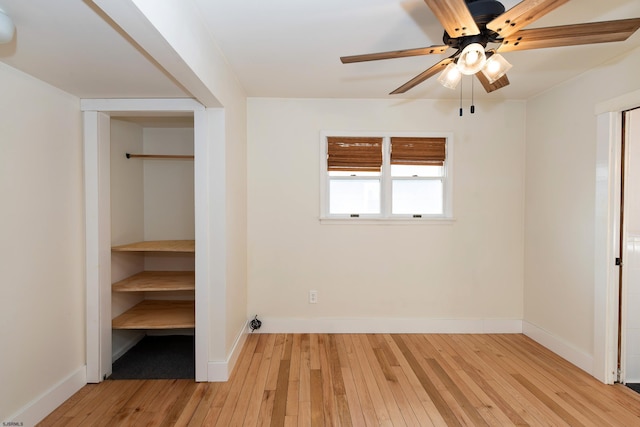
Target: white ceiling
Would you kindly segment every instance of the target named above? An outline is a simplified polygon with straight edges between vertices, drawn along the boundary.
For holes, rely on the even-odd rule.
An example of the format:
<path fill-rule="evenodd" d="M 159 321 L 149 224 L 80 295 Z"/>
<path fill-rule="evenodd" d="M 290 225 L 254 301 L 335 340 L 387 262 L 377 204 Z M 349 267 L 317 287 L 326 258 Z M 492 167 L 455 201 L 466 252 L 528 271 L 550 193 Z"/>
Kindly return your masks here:
<path fill-rule="evenodd" d="M 353 98 L 457 98 L 460 92 L 443 88 L 433 78 L 401 96 L 386 95 L 445 56 L 436 55 L 343 65 L 339 60 L 341 56 L 428 46 L 442 43 L 442 27 L 422 0 L 189 0 L 197 3 L 211 31 L 249 96 L 256 97 Z M 0 60 L 79 97 L 89 98 L 142 97 L 182 97 L 190 95 L 107 19 L 89 0 L 0 0 L 0 8 L 13 18 L 18 29 L 12 44 L 0 45 Z M 640 30 L 626 42 L 514 52 L 503 55 L 514 65 L 508 75 L 512 85 L 488 95 L 477 85 L 476 95 L 493 99 L 526 99 L 640 46 Z M 572 0 L 530 26 L 535 27 L 640 17 L 640 0 Z M 517 0 L 503 0 L 506 9 L 516 4 Z M 467 77 L 463 82 L 469 90 L 471 78 Z"/>
<path fill-rule="evenodd" d="M 82 98 L 134 98 L 157 97 L 183 97 L 189 95 L 181 88 L 123 34 L 119 33 L 90 1 L 74 0 L 0 0 L 0 8 L 13 19 L 16 29 L 14 40 L 10 44 L 0 45 L 0 61 Z"/>

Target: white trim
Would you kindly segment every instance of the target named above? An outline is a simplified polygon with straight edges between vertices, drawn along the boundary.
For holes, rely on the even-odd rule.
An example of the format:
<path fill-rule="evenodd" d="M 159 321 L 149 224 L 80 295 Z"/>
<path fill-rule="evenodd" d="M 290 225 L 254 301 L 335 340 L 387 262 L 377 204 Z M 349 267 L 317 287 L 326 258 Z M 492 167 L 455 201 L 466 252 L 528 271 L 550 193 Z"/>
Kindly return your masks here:
<path fill-rule="evenodd" d="M 229 361 L 219 361 L 221 362 L 210 361 L 208 364 L 208 382 L 226 382 L 230 376 Z"/>
<path fill-rule="evenodd" d="M 339 131 L 321 130 L 319 139 L 320 159 L 320 212 L 319 217 L 322 224 L 350 224 L 365 223 L 372 224 L 376 223 L 383 224 L 416 224 L 422 221 L 426 223 L 445 223 L 453 220 L 453 181 L 454 159 L 454 134 L 450 132 L 431 132 L 423 131 L 413 132 L 391 131 Z M 421 218 L 413 218 L 409 215 L 391 215 L 391 188 L 392 182 L 388 165 L 390 156 L 389 151 L 391 137 L 429 137 L 446 139 L 446 158 L 443 177 L 437 177 L 443 180 L 443 213 L 437 215 L 423 214 Z M 378 137 L 383 138 L 383 165 L 380 176 L 370 177 L 380 181 L 380 196 L 381 212 L 377 214 L 361 214 L 357 217 L 340 214 L 329 214 L 329 177 L 327 173 L 327 138 L 336 135 L 347 137 Z M 365 176 L 363 179 L 370 178 Z"/>
<path fill-rule="evenodd" d="M 481 333 L 522 333 L 522 320 L 518 319 L 443 319 L 421 318 L 264 318 L 260 329 L 255 333 Z"/>
<path fill-rule="evenodd" d="M 16 413 L 4 420 L 3 425 L 12 425 L 9 423 L 18 423 L 25 426 L 33 426 L 41 421 L 79 390 L 86 385 L 86 366 L 82 366 L 65 378 L 26 405 Z"/>
<path fill-rule="evenodd" d="M 111 287 L 110 250 L 111 228 L 110 221 L 110 181 L 109 177 L 110 159 L 110 120 L 108 115 L 94 111 L 85 111 L 83 115 L 84 123 L 84 180 L 85 202 L 85 242 L 86 314 L 86 360 L 87 366 L 86 375 L 88 382 L 97 383 L 111 373 L 111 315 L 110 292 Z M 109 318 L 108 324 L 100 319 Z"/>
<path fill-rule="evenodd" d="M 210 309 L 209 296 L 210 277 L 211 273 L 209 259 L 209 243 L 212 238 L 209 223 L 211 208 L 209 201 L 209 162 L 208 115 L 204 109 L 194 110 L 194 201 L 195 205 L 194 222 L 196 239 L 195 264 L 196 273 L 195 294 L 195 381 L 207 381 L 207 364 L 209 360 L 210 330 L 210 322 L 209 313 Z"/>
<path fill-rule="evenodd" d="M 594 358 L 589 354 L 575 347 L 570 343 L 528 322 L 523 321 L 523 334 L 527 336 L 551 351 L 588 373 L 592 374 L 594 366 Z"/>
<path fill-rule="evenodd" d="M 157 98 L 143 99 L 80 99 L 80 111 L 126 112 L 180 112 L 203 111 L 205 107 L 195 100 L 190 98 L 171 98 L 167 99 Z"/>
<path fill-rule="evenodd" d="M 84 188 L 85 210 L 85 246 L 86 318 L 86 345 L 87 377 L 90 382 L 99 382 L 101 377 L 100 372 L 100 353 L 99 278 L 99 249 L 98 245 L 99 237 L 99 212 L 98 145 L 98 112 L 83 112 L 84 140 Z"/>
<path fill-rule="evenodd" d="M 364 218 L 361 217 L 356 220 L 345 218 L 320 218 L 319 220 L 321 224 L 334 224 L 343 225 L 348 224 L 353 225 L 357 224 L 376 225 L 451 225 L 456 222 L 456 218 L 435 218 L 433 217 L 417 218 Z"/>
<path fill-rule="evenodd" d="M 594 366 L 592 374 L 602 382 L 611 384 L 617 380 L 617 323 L 618 277 L 614 259 L 617 252 L 618 228 L 620 200 L 619 188 L 620 184 L 619 158 L 620 154 L 620 114 L 611 112 L 600 114 L 597 119 L 596 175 L 595 208 L 594 261 Z"/>
<path fill-rule="evenodd" d="M 216 362 L 216 361 L 209 362 L 208 367 L 208 382 L 219 382 L 228 380 L 238 360 L 247 338 L 248 334 L 247 324 L 245 324 L 239 333 L 230 352 L 225 361 Z"/>

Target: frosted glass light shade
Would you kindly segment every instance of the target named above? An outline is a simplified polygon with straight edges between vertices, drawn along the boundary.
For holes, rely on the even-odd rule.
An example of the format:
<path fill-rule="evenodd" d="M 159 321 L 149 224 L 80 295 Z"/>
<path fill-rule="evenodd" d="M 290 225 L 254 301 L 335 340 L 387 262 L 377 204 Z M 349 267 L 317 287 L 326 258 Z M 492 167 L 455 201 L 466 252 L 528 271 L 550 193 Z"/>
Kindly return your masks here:
<path fill-rule="evenodd" d="M 445 87 L 451 89 L 455 89 L 460 81 L 462 77 L 461 73 L 454 62 L 450 62 L 439 76 L 437 80 Z"/>
<path fill-rule="evenodd" d="M 15 27 L 12 19 L 1 10 L 0 11 L 0 44 L 8 43 L 12 40 L 15 31 Z"/>
<path fill-rule="evenodd" d="M 486 56 L 482 45 L 478 43 L 471 43 L 463 49 L 457 62 L 457 66 L 461 73 L 467 75 L 473 75 L 480 71 L 485 64 L 486 60 Z"/>
<path fill-rule="evenodd" d="M 512 68 L 512 64 L 509 63 L 502 55 L 498 54 L 493 54 L 487 61 L 484 67 L 483 66 L 482 72 L 488 80 L 490 84 L 492 84 L 503 76 Z"/>

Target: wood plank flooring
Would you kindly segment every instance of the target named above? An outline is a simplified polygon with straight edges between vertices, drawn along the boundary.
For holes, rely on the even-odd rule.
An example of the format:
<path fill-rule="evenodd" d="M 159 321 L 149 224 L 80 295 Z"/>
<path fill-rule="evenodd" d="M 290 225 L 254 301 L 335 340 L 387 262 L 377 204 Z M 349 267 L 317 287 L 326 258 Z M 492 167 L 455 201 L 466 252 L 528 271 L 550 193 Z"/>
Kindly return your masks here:
<path fill-rule="evenodd" d="M 41 422 L 42 426 L 343 426 L 640 426 L 640 395 L 621 385 L 607 386 L 522 335 L 322 334 L 254 334 L 249 336 L 232 376 L 227 383 L 197 383 L 187 380 L 123 380 L 87 385 Z"/>

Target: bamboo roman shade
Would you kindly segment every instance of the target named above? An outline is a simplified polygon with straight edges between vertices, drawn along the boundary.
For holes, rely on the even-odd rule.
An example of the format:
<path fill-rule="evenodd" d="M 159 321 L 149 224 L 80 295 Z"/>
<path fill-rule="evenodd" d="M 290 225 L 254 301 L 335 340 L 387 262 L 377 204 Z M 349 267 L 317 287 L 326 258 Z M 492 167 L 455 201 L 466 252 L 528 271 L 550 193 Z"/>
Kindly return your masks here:
<path fill-rule="evenodd" d="M 418 137 L 391 137 L 391 156 L 390 163 L 393 165 L 417 165 L 442 166 L 446 158 L 446 138 Z"/>
<path fill-rule="evenodd" d="M 380 172 L 382 164 L 382 137 L 328 137 L 327 162 L 327 168 L 329 172 L 336 171 L 353 171 Z"/>

